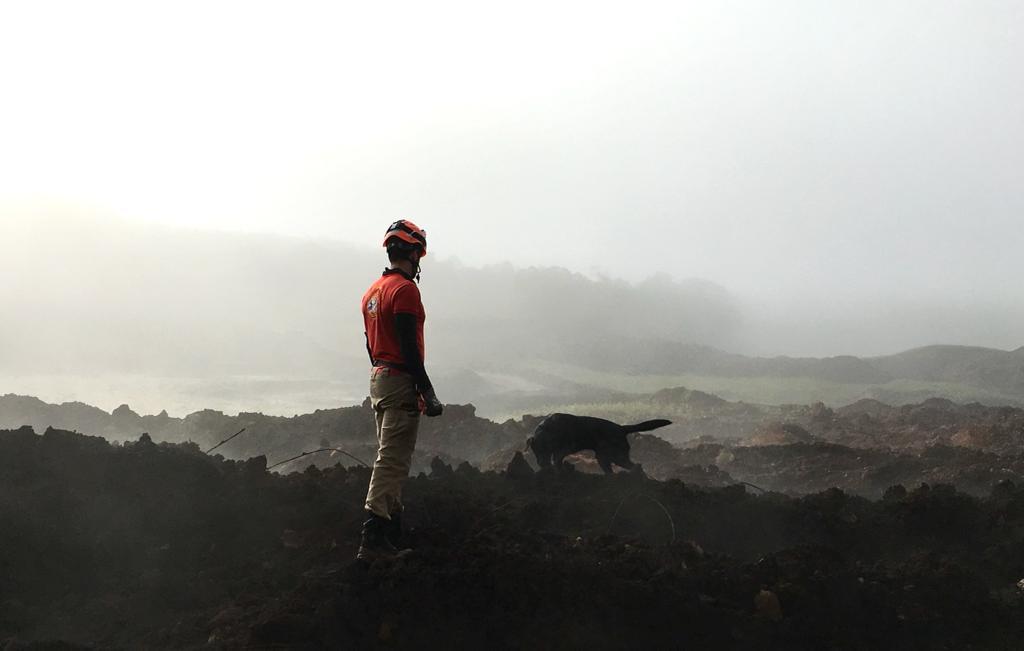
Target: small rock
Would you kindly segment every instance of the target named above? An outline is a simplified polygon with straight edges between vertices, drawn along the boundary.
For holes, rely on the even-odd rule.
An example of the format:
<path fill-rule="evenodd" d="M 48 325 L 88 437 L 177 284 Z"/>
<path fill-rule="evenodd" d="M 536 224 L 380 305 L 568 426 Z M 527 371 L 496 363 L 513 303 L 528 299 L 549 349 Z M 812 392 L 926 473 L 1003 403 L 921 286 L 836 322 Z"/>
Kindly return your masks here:
<path fill-rule="evenodd" d="M 208 622 L 208 627 L 214 629 L 235 623 L 241 619 L 244 614 L 244 610 L 237 606 L 228 606 L 222 610 Z M 216 634 L 216 629 L 213 633 Z"/>
<path fill-rule="evenodd" d="M 703 557 L 705 553 L 703 549 L 699 544 L 694 541 L 687 541 L 685 544 L 688 548 L 690 552 L 699 557 Z"/>
<path fill-rule="evenodd" d="M 290 529 L 286 529 L 282 532 L 281 541 L 284 547 L 290 549 L 297 549 L 303 546 L 301 536 L 295 531 Z"/>
<path fill-rule="evenodd" d="M 506 470 L 506 475 L 511 479 L 517 480 L 527 478 L 533 476 L 534 472 L 526 460 L 521 452 L 517 451 L 512 459 L 509 463 Z"/>
<path fill-rule="evenodd" d="M 431 472 L 431 476 L 440 477 L 450 476 L 454 474 L 454 472 L 450 465 L 446 463 L 439 457 L 435 455 L 430 464 Z"/>
<path fill-rule="evenodd" d="M 781 605 L 778 596 L 773 592 L 766 589 L 761 589 L 754 598 L 754 607 L 756 616 L 765 619 L 772 621 L 778 621 L 782 619 L 782 614 Z"/>

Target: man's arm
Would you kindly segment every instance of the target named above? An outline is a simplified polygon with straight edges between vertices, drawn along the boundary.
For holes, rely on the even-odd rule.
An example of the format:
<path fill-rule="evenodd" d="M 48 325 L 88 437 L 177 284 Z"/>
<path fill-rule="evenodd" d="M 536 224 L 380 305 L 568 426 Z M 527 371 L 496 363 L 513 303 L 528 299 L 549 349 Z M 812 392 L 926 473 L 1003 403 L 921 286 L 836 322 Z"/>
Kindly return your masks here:
<path fill-rule="evenodd" d="M 442 414 L 443 406 L 437 398 L 423 364 L 417 341 L 417 318 L 415 314 L 409 313 L 396 313 L 395 318 L 395 323 L 405 368 L 413 376 L 417 391 L 423 398 L 426 405 L 425 412 L 427 416 L 436 416 Z"/>

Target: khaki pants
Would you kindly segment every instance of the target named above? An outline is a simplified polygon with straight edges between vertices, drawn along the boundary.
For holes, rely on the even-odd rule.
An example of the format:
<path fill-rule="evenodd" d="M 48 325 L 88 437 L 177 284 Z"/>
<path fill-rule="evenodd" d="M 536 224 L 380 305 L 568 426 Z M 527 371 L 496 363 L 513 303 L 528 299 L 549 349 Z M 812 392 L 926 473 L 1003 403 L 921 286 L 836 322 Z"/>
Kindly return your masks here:
<path fill-rule="evenodd" d="M 406 373 L 386 368 L 376 367 L 371 371 L 370 397 L 375 416 L 379 449 L 372 473 L 365 505 L 365 509 L 379 516 L 390 519 L 390 514 L 402 511 L 401 495 L 402 485 L 408 476 L 417 437 L 420 415 L 418 397 L 412 377 Z"/>

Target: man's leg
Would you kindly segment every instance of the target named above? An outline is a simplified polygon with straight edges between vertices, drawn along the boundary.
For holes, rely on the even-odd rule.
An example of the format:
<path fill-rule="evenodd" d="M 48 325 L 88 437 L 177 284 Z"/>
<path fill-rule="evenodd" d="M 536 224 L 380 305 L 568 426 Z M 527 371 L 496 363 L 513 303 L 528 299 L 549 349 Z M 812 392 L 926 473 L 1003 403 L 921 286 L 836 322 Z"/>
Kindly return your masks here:
<path fill-rule="evenodd" d="M 420 415 L 414 383 L 411 377 L 403 373 L 391 372 L 379 374 L 376 379 L 376 387 L 379 398 L 373 401 L 379 421 L 379 448 L 370 483 L 365 508 L 383 518 L 390 518 L 391 513 L 400 511 L 402 486 L 408 475 L 417 437 Z"/>
<path fill-rule="evenodd" d="M 402 485 L 408 476 L 418 431 L 419 417 L 418 401 L 413 380 L 407 374 L 377 369 L 371 382 L 371 398 L 378 427 L 379 450 L 372 473 L 365 506 L 369 518 L 364 526 L 364 543 L 360 550 L 359 558 L 367 558 L 377 552 L 393 553 L 393 547 L 387 539 L 397 537 L 393 530 L 392 515 L 400 512 L 402 508 L 401 497 Z"/>

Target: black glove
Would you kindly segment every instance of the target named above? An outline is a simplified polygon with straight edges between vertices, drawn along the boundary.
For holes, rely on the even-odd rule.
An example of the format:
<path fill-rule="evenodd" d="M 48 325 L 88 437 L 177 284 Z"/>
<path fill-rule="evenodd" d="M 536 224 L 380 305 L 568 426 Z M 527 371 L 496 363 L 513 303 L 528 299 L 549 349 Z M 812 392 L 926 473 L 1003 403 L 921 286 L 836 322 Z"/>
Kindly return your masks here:
<path fill-rule="evenodd" d="M 426 416 L 431 417 L 440 416 L 443 412 L 443 405 L 438 399 L 432 387 L 421 393 L 425 406 L 424 412 Z"/>

